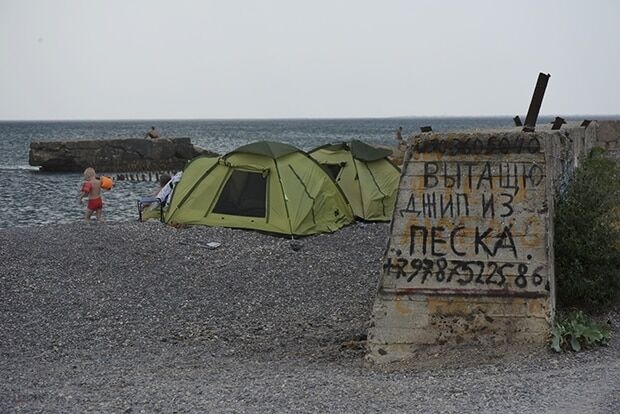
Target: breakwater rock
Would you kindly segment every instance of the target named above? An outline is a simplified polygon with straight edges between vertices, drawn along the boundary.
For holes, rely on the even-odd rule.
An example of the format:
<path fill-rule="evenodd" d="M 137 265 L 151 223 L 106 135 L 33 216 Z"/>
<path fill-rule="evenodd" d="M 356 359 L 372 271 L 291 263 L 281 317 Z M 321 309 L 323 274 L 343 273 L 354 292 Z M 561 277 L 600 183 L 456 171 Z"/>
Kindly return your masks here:
<path fill-rule="evenodd" d="M 200 155 L 210 155 L 217 156 L 217 154 L 199 147 L 192 144 L 190 138 L 178 138 L 153 140 L 137 138 L 127 139 L 106 139 L 90 140 L 34 142 L 30 144 L 29 164 L 33 166 L 40 166 L 42 171 L 57 172 L 70 172 L 81 171 L 90 166 L 98 170 L 111 172 L 132 171 L 148 171 L 179 170 L 183 168 L 188 161 Z"/>

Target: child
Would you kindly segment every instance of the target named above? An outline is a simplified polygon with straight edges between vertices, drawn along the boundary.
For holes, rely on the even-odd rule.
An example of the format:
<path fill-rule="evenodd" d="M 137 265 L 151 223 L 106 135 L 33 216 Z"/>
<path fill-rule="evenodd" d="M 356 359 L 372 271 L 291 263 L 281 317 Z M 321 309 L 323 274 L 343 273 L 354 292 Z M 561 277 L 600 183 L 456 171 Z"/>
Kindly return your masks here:
<path fill-rule="evenodd" d="M 96 178 L 95 170 L 89 166 L 84 172 L 84 182 L 80 190 L 79 201 L 82 205 L 82 199 L 88 195 L 88 203 L 85 212 L 85 221 L 90 222 L 91 214 L 95 213 L 97 222 L 102 222 L 102 210 L 103 204 L 101 196 L 101 184 L 100 180 Z"/>

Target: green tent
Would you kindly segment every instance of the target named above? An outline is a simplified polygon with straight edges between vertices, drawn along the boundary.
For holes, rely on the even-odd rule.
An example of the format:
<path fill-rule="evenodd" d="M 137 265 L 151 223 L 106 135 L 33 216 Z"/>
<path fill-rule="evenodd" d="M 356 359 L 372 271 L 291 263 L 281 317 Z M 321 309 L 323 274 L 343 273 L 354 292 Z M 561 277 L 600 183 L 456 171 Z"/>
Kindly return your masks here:
<path fill-rule="evenodd" d="M 387 221 L 391 220 L 400 179 L 400 170 L 387 157 L 391 154 L 391 150 L 374 147 L 357 140 L 353 140 L 348 143 L 328 144 L 310 151 L 310 155 L 320 163 L 336 181 L 343 191 L 352 207 L 355 215 L 360 218 L 371 221 Z"/>
<path fill-rule="evenodd" d="M 332 232 L 353 221 L 353 213 L 342 191 L 321 166 L 304 152 L 287 144 L 263 141 L 245 145 L 221 157 L 215 158 L 199 157 L 189 163 L 174 191 L 169 208 L 165 215 L 165 222 L 173 224 L 197 224 L 252 229 L 269 232 L 294 235 L 306 235 L 323 232 Z"/>

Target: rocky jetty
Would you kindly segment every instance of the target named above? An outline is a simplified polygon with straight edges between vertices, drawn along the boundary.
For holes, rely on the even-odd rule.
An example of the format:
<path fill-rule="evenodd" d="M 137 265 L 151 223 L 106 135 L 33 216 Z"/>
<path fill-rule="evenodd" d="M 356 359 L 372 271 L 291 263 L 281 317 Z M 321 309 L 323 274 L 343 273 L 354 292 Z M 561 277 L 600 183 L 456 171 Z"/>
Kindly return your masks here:
<path fill-rule="evenodd" d="M 105 139 L 70 141 L 54 141 L 34 142 L 30 144 L 29 164 L 33 166 L 40 166 L 42 171 L 57 172 L 75 172 L 82 171 L 87 167 L 93 167 L 97 170 L 112 172 L 141 171 L 155 171 L 178 170 L 182 169 L 188 161 L 200 155 L 215 156 L 219 155 L 192 144 L 190 138 L 159 139 L 155 140 L 136 138 L 128 139 Z"/>

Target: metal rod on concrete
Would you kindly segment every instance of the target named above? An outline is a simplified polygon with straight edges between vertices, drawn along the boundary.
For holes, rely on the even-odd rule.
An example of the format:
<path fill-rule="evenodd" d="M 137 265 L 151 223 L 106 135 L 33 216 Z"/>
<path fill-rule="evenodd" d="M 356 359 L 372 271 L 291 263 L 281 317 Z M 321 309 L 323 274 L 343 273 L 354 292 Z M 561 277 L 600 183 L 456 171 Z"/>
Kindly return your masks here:
<path fill-rule="evenodd" d="M 513 122 L 514 121 L 516 127 L 518 127 L 523 126 L 522 122 L 519 116 L 518 115 L 513 118 Z"/>
<path fill-rule="evenodd" d="M 526 118 L 525 123 L 523 130 L 525 132 L 534 132 L 537 120 L 542 103 L 544 95 L 549 79 L 551 75 L 549 74 L 539 73 L 536 85 L 530 104 Z"/>
<path fill-rule="evenodd" d="M 551 122 L 552 126 L 551 130 L 556 130 L 560 129 L 562 124 L 566 124 L 566 121 L 562 118 L 557 116 L 553 122 Z"/>

